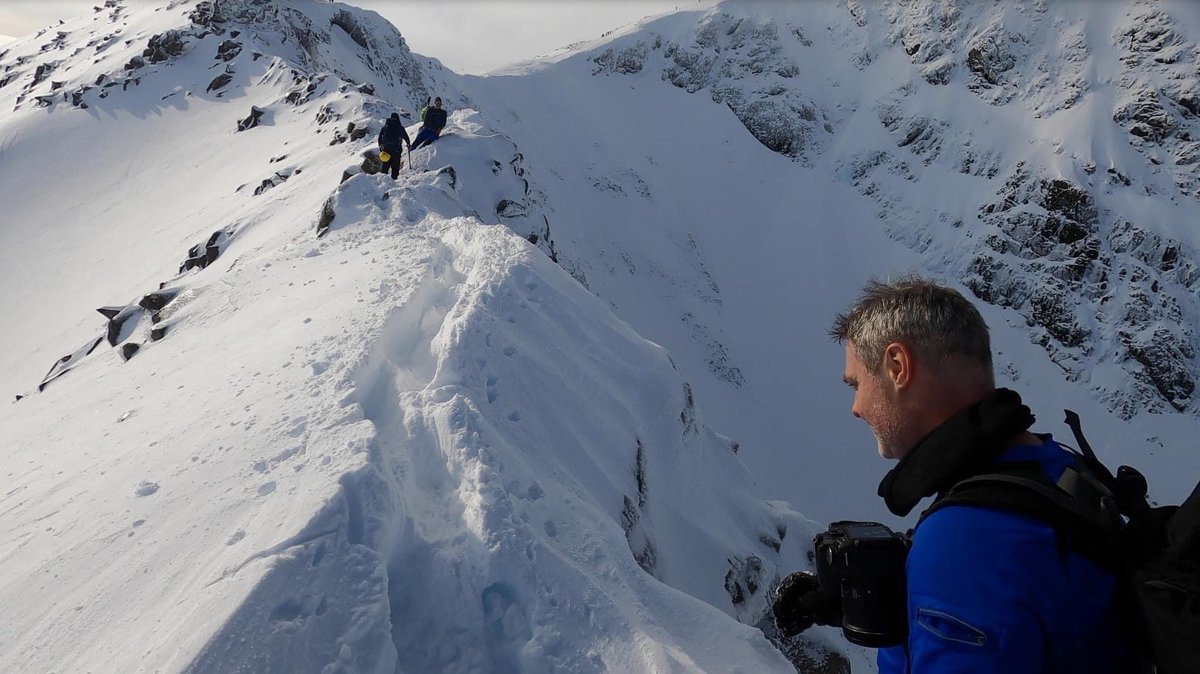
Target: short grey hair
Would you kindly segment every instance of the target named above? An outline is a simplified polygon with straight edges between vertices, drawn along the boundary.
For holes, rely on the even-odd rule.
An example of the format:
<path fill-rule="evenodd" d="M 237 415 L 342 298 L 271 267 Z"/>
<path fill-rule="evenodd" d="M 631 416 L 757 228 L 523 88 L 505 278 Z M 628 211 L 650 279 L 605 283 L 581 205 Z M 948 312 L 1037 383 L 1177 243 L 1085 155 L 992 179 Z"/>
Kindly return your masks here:
<path fill-rule="evenodd" d="M 864 287 L 862 294 L 846 312 L 837 316 L 829 333 L 836 342 L 852 342 L 859 357 L 872 373 L 878 374 L 883 363 L 884 351 L 890 343 L 901 342 L 913 350 L 918 357 L 936 368 L 952 355 L 958 355 L 979 366 L 990 382 L 994 380 L 993 364 L 988 327 L 976 307 L 959 292 L 928 279 L 914 275 L 889 283 L 873 280 Z"/>

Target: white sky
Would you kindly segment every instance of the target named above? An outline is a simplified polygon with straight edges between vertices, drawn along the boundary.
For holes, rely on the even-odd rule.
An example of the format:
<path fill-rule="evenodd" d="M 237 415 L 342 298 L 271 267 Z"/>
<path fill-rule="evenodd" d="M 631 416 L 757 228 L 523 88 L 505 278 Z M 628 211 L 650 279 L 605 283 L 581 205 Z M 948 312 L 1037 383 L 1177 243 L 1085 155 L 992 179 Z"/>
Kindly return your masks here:
<path fill-rule="evenodd" d="M 395 24 L 415 52 L 440 59 L 448 67 L 460 73 L 477 73 L 547 53 L 570 43 L 598 37 L 608 30 L 634 22 L 644 17 L 698 4 L 698 0 L 496 0 L 353 0 L 350 4 L 376 11 Z M 58 19 L 90 14 L 99 0 L 0 0 L 0 45 L 9 36 L 22 36 L 56 23 Z M 151 0 L 126 0 L 130 2 L 147 2 Z M 712 0 L 700 0 L 705 4 L 712 4 Z"/>

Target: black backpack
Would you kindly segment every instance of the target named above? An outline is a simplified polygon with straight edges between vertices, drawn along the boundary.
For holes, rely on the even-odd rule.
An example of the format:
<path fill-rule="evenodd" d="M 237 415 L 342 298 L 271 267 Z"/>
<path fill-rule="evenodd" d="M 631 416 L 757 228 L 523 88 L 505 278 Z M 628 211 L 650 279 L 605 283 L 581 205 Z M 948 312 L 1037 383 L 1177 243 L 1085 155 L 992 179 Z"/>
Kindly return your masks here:
<path fill-rule="evenodd" d="M 1147 500 L 1147 484 L 1143 474 L 1128 466 L 1120 466 L 1115 476 L 1098 459 L 1081 431 L 1078 415 L 1068 409 L 1066 423 L 1071 427 L 1080 449 L 1076 468 L 1068 468 L 1057 483 L 1051 483 L 1037 464 L 1018 463 L 1003 464 L 1001 470 L 966 478 L 948 490 L 922 515 L 922 520 L 938 509 L 952 505 L 976 505 L 1014 512 L 1042 520 L 1053 527 L 1064 543 L 1117 574 L 1123 615 L 1140 633 L 1148 671 L 1163 674 L 1200 674 L 1200 483 L 1182 505 L 1152 507 Z"/>

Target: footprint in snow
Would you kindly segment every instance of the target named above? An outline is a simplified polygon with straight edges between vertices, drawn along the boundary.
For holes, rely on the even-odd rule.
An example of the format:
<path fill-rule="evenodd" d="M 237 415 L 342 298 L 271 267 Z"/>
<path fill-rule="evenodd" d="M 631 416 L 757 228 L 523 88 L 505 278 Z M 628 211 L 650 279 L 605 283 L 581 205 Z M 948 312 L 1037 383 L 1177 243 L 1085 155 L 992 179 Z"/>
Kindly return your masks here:
<path fill-rule="evenodd" d="M 484 610 L 487 634 L 492 648 L 506 651 L 513 647 L 510 641 L 527 641 L 533 637 L 527 613 L 517 596 L 516 589 L 508 583 L 498 582 L 486 587 L 481 594 L 481 602 Z"/>
<path fill-rule="evenodd" d="M 135 496 L 142 497 L 152 495 L 159 489 L 159 485 L 156 483 L 148 481 L 143 481 L 137 485 L 135 489 Z"/>

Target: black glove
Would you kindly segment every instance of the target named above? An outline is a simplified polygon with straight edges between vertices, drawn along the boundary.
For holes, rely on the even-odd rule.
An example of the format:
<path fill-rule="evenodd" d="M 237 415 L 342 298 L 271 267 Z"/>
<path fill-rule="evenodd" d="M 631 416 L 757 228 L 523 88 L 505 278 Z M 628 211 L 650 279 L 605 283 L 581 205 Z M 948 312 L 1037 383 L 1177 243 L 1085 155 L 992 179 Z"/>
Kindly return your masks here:
<path fill-rule="evenodd" d="M 778 586 L 772 608 L 776 624 L 783 634 L 790 637 L 802 632 L 815 624 L 830 626 L 842 625 L 842 610 L 840 594 L 821 588 L 816 575 L 806 572 L 797 572 L 789 575 Z"/>

